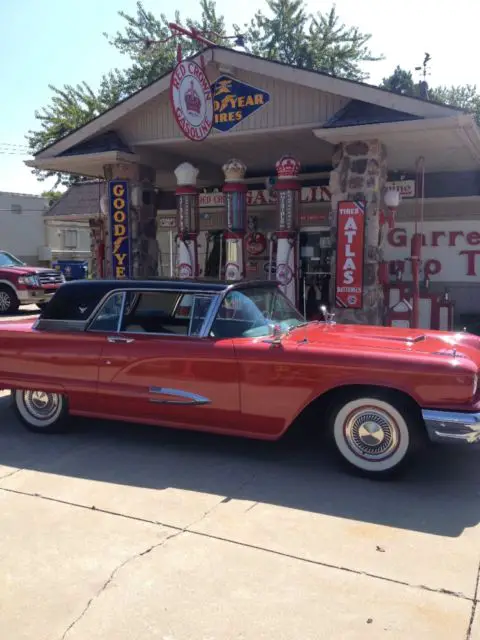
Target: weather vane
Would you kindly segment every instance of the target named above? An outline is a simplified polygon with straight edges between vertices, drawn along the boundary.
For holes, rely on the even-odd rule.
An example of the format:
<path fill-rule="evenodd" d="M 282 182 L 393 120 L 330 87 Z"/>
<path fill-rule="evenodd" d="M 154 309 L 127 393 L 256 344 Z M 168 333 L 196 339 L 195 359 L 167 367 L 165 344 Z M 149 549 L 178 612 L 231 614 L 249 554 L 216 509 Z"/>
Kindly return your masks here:
<path fill-rule="evenodd" d="M 422 65 L 420 66 L 415 67 L 415 71 L 420 71 L 423 77 L 423 80 L 426 81 L 427 74 L 428 75 L 430 75 L 428 64 L 429 63 L 431 59 L 431 55 L 429 53 L 425 53 L 424 59 Z"/>

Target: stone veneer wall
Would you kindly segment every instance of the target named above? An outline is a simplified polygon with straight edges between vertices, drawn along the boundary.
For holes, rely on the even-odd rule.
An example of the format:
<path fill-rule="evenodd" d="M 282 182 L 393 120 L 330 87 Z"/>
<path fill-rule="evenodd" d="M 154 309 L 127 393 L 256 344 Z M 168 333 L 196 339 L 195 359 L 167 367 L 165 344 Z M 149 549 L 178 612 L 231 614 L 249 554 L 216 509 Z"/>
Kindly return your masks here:
<path fill-rule="evenodd" d="M 335 320 L 342 323 L 383 325 L 383 290 L 378 278 L 378 265 L 382 258 L 382 248 L 385 230 L 381 227 L 379 214 L 383 190 L 387 179 L 386 147 L 377 140 L 340 143 L 335 149 L 332 160 L 334 169 L 330 176 L 331 205 L 330 218 L 332 245 L 335 249 L 337 238 L 337 209 L 339 201 L 360 199 L 366 201 L 366 219 L 364 263 L 364 283 L 363 308 L 359 310 L 335 309 Z M 335 295 L 335 278 L 331 277 L 332 289 L 330 298 L 334 307 Z M 332 261 L 332 274 L 335 274 L 336 262 L 335 250 Z"/>

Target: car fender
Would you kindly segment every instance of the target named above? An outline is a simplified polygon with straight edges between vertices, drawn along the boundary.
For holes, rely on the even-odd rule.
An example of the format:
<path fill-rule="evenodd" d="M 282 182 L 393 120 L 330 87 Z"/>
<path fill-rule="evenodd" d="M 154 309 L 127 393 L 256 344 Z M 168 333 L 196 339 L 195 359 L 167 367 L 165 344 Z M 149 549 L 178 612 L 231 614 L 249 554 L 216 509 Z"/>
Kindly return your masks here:
<path fill-rule="evenodd" d="M 367 381 L 364 379 L 350 378 L 352 379 L 345 380 L 340 384 L 334 384 L 319 388 L 314 388 L 307 401 L 297 411 L 290 422 L 285 424 L 283 434 L 316 402 L 336 391 L 346 390 L 356 387 L 374 387 L 380 390 L 400 393 L 411 398 L 414 402 L 420 406 L 420 400 L 412 388 L 407 388 L 401 384 L 384 384 L 374 381 Z"/>
<path fill-rule="evenodd" d="M 3 285 L 10 287 L 18 298 L 17 289 L 14 284 L 11 281 L 3 279 L 0 279 L 0 286 Z"/>

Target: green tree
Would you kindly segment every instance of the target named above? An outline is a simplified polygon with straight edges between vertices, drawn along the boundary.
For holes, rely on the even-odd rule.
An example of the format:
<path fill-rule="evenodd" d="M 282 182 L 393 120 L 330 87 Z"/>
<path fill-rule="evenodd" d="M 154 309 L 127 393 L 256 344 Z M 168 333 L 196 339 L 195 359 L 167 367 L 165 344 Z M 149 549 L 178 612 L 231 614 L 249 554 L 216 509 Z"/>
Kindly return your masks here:
<path fill-rule="evenodd" d="M 480 94 L 478 93 L 476 85 L 465 85 L 463 86 L 440 86 L 429 90 L 429 99 L 462 109 L 474 115 L 477 123 L 480 127 Z"/>
<path fill-rule="evenodd" d="M 474 115 L 477 123 L 480 127 L 480 95 L 478 92 L 477 85 L 467 85 L 430 87 L 428 90 L 428 100 L 433 101 L 461 109 Z M 397 66 L 391 76 L 384 78 L 380 86 L 394 92 L 415 97 L 421 97 L 420 82 L 414 82 L 412 73 L 398 66 Z"/>
<path fill-rule="evenodd" d="M 262 57 L 313 70 L 323 71 L 333 75 L 355 80 L 365 80 L 369 76 L 361 68 L 362 63 L 381 60 L 382 56 L 374 56 L 368 46 L 372 35 L 361 33 L 357 27 L 347 27 L 340 19 L 334 6 L 326 13 L 308 14 L 303 0 L 266 0 L 271 16 L 266 16 L 260 9 L 249 24 L 245 25 L 246 29 L 247 41 L 253 53 Z"/>
<path fill-rule="evenodd" d="M 53 95 L 48 106 L 35 111 L 35 117 L 41 127 L 35 131 L 30 130 L 26 136 L 30 150 L 34 154 L 80 127 L 114 105 L 126 95 L 122 72 L 115 70 L 104 76 L 98 91 L 96 93 L 85 81 L 77 85 L 64 85 L 61 89 L 49 84 Z M 55 188 L 61 185 L 67 186 L 82 180 L 82 178 L 56 172 L 33 169 L 34 173 L 40 181 L 53 177 L 57 178 Z"/>
<path fill-rule="evenodd" d="M 419 96 L 419 87 L 418 83 L 415 83 L 411 72 L 407 71 L 399 66 L 397 66 L 391 76 L 384 78 L 380 86 L 381 87 L 390 91 L 404 95 L 413 96 Z"/>
<path fill-rule="evenodd" d="M 158 18 L 152 13 L 145 9 L 142 2 L 138 1 L 136 7 L 136 15 L 130 15 L 123 11 L 118 12 L 125 22 L 124 30 L 113 35 L 103 34 L 112 45 L 131 60 L 131 66 L 120 79 L 129 93 L 138 90 L 152 82 L 173 68 L 176 62 L 177 46 L 181 42 L 183 56 L 188 57 L 200 51 L 204 47 L 199 43 L 187 38 L 173 37 L 168 25 L 172 20 L 162 13 Z M 199 21 L 188 19 L 186 23 L 182 23 L 180 12 L 176 10 L 173 21 L 178 24 L 184 24 L 189 28 L 194 28 L 216 43 L 224 43 L 225 29 L 225 21 L 223 16 L 218 16 L 215 0 L 200 0 L 201 16 Z"/>
<path fill-rule="evenodd" d="M 49 207 L 52 207 L 63 195 L 63 193 L 59 191 L 53 190 L 49 190 L 51 191 L 46 191 L 42 192 L 41 196 L 48 199 L 49 203 Z"/>

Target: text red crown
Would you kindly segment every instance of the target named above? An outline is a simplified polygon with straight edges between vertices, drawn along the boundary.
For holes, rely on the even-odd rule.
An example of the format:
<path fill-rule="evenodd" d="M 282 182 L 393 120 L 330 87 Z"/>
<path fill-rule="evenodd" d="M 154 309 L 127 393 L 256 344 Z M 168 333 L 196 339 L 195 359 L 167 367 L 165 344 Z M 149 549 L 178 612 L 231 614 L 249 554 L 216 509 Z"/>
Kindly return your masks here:
<path fill-rule="evenodd" d="M 201 108 L 201 100 L 194 88 L 193 81 L 191 81 L 190 87 L 185 94 L 185 98 L 184 99 L 187 111 L 192 114 L 199 115 Z"/>
<path fill-rule="evenodd" d="M 290 155 L 286 155 L 281 158 L 276 164 L 276 169 L 278 177 L 285 177 L 292 178 L 297 176 L 300 171 L 300 163 L 297 159 Z"/>

